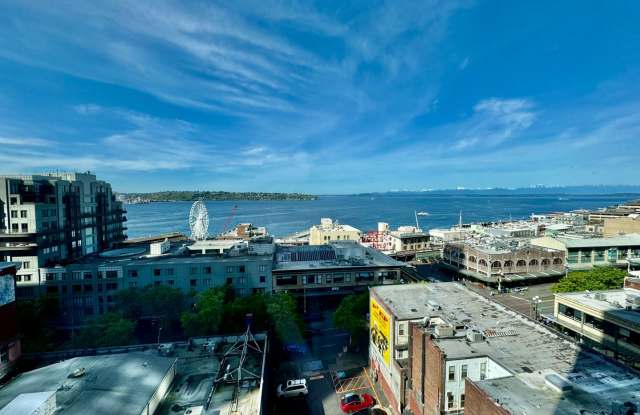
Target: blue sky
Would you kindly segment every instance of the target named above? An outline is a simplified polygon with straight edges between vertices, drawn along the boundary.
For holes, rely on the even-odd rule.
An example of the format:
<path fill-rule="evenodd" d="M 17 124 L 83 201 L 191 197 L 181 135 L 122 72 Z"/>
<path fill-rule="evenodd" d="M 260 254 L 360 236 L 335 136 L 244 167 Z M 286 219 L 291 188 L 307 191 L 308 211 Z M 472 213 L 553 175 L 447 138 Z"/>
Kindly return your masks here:
<path fill-rule="evenodd" d="M 594 2 L 576 1 L 504 2 L 478 1 L 304 2 L 272 0 L 220 2 L 72 1 L 45 2 L 7 0 L 0 3 L 0 167 L 3 173 L 90 169 L 122 191 L 152 191 L 166 189 L 211 189 L 247 191 L 300 191 L 318 193 L 340 193 L 431 188 L 595 184 L 638 184 L 640 152 L 640 3 L 628 1 Z"/>

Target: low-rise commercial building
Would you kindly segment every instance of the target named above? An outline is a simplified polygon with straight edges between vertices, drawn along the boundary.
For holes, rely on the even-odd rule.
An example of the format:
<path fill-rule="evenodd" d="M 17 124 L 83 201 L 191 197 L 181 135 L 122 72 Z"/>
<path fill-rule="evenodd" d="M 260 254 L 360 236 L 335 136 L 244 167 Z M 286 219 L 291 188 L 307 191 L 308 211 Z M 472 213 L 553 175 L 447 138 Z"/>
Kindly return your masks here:
<path fill-rule="evenodd" d="M 329 218 L 322 218 L 320 225 L 315 225 L 310 228 L 309 233 L 309 245 L 320 245 L 327 244 L 333 241 L 359 241 L 362 234 L 361 231 L 349 225 L 339 224 L 331 219 Z"/>
<path fill-rule="evenodd" d="M 531 244 L 540 247 L 563 251 L 566 257 L 566 262 L 569 269 L 588 269 L 598 265 L 621 266 L 626 266 L 628 259 L 633 258 L 640 257 L 640 234 L 630 234 L 620 236 L 605 238 L 595 238 L 575 236 L 568 235 L 555 237 L 544 237 L 532 239 Z"/>
<path fill-rule="evenodd" d="M 637 406 L 640 381 L 636 374 L 601 355 L 562 338 L 540 325 L 504 308 L 457 283 L 435 283 L 431 284 L 393 285 L 374 287 L 370 290 L 371 312 L 370 363 L 396 415 L 407 409 L 416 415 L 453 414 L 491 415 L 619 413 L 629 403 Z"/>
<path fill-rule="evenodd" d="M 455 270 L 466 277 L 494 285 L 501 283 L 518 283 L 539 281 L 557 278 L 565 274 L 565 260 L 563 251 L 531 245 L 525 240 L 513 240 L 477 238 L 469 238 L 464 241 L 446 243 L 443 250 L 443 265 Z"/>
<path fill-rule="evenodd" d="M 633 367 L 640 368 L 640 278 L 626 278 L 624 288 L 612 290 L 555 294 L 554 307 L 554 316 L 556 321 L 566 332 L 578 338 L 583 342 Z"/>
<path fill-rule="evenodd" d="M 640 213 L 635 213 L 624 217 L 610 217 L 604 218 L 602 227 L 603 237 L 612 237 L 625 234 L 635 233 L 640 234 Z"/>
<path fill-rule="evenodd" d="M 163 400 L 173 381 L 176 374 L 177 367 L 175 358 L 163 357 L 154 352 L 123 353 L 110 355 L 76 357 L 21 374 L 0 389 L 0 414 L 5 415 L 30 414 L 51 415 L 49 414 L 68 415 L 90 414 L 95 415 L 127 414 L 138 415 L 152 415 Z"/>
<path fill-rule="evenodd" d="M 295 294 L 303 294 L 308 296 L 346 293 L 364 289 L 368 286 L 372 285 L 396 283 L 400 282 L 402 277 L 409 278 L 406 274 L 410 273 L 406 264 L 392 259 L 376 250 L 359 244 L 355 242 L 335 242 L 327 245 L 313 246 L 278 246 L 275 255 L 273 271 L 273 292 L 286 291 Z"/>
<path fill-rule="evenodd" d="M 16 284 L 15 277 L 21 264 L 14 263 L 0 262 L 0 380 L 13 370 L 21 355 L 21 341 L 18 329 L 17 320 L 15 298 Z"/>

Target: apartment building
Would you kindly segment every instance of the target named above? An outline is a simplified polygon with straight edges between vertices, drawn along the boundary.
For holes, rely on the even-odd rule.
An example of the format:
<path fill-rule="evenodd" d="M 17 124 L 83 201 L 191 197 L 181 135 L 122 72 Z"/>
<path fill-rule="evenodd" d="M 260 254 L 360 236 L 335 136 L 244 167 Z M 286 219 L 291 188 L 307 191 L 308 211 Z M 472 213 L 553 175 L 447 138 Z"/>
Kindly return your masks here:
<path fill-rule="evenodd" d="M 15 276 L 21 264 L 4 262 L 0 262 L 0 380 L 12 371 L 21 354 L 21 343 L 17 323 L 15 300 Z"/>
<path fill-rule="evenodd" d="M 349 225 L 339 224 L 330 218 L 322 218 L 320 225 L 315 225 L 310 228 L 309 233 L 309 245 L 320 245 L 327 244 L 333 241 L 359 241 L 362 234 L 361 231 Z"/>
<path fill-rule="evenodd" d="M 554 305 L 554 317 L 563 330 L 588 345 L 635 368 L 640 369 L 640 278 L 628 277 L 625 281 L 625 286 L 621 289 L 591 292 L 582 292 L 555 294 Z"/>
<path fill-rule="evenodd" d="M 61 173 L 23 176 L 0 176 L 0 210 L 2 210 L 2 220 L 0 224 L 0 258 L 9 261 L 20 262 L 22 266 L 17 276 L 18 296 L 32 296 L 43 281 L 40 269 L 75 260 L 83 256 L 108 249 L 115 243 L 125 239 L 125 212 L 121 203 L 116 201 L 110 185 L 103 181 L 97 180 L 95 175 L 88 173 Z"/>
<path fill-rule="evenodd" d="M 153 246 L 139 246 L 116 249 L 88 256 L 65 266 L 58 266 L 42 269 L 43 277 L 42 292 L 59 298 L 61 313 L 60 327 L 69 327 L 81 325 L 86 318 L 114 310 L 115 292 L 124 289 L 163 285 L 179 289 L 185 293 L 202 291 L 227 284 L 234 288 L 237 295 L 243 296 L 258 292 L 271 292 L 273 254 L 251 254 L 247 247 L 222 255 L 210 255 L 194 254 L 179 244 L 164 250 L 158 249 Z M 158 242 L 152 245 L 166 243 Z"/>
<path fill-rule="evenodd" d="M 589 269 L 595 266 L 626 266 L 628 259 L 640 257 L 640 234 L 630 234 L 613 237 L 601 238 L 584 237 L 580 235 L 566 235 L 562 236 L 536 238 L 531 240 L 531 244 L 545 248 L 559 250 L 564 252 L 566 257 L 566 262 L 569 269 Z"/>
<path fill-rule="evenodd" d="M 623 413 L 629 402 L 637 405 L 640 380 L 635 373 L 604 356 L 558 336 L 546 328 L 483 297 L 457 283 L 436 283 L 430 284 L 390 285 L 372 287 L 370 291 L 371 310 L 370 365 L 395 415 L 408 412 L 417 415 L 456 414 L 489 415 Z"/>

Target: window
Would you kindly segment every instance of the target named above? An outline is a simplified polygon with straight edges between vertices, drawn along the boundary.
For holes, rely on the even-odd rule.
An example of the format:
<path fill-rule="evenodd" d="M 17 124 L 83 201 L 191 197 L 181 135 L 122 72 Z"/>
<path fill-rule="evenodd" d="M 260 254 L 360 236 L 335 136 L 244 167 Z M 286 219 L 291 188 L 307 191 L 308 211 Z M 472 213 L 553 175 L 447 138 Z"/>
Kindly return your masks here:
<path fill-rule="evenodd" d="M 117 278 L 118 276 L 118 272 L 114 270 L 108 270 L 110 271 L 106 271 L 106 278 Z"/>
<path fill-rule="evenodd" d="M 244 277 L 240 277 L 239 280 L 239 284 L 241 285 L 245 285 L 246 281 L 246 278 Z"/>
<path fill-rule="evenodd" d="M 204 273 L 207 274 L 211 274 L 212 270 L 213 269 L 209 266 L 210 267 L 205 267 L 204 269 Z"/>
<path fill-rule="evenodd" d="M 206 286 L 210 286 L 211 284 L 211 279 L 203 279 L 203 285 Z"/>
<path fill-rule="evenodd" d="M 85 271 L 83 274 L 83 279 L 88 280 L 92 279 L 93 275 L 92 272 L 88 271 Z M 115 272 L 113 271 L 107 271 L 107 277 L 109 274 L 109 272 Z"/>
<path fill-rule="evenodd" d="M 161 274 L 161 270 L 156 268 L 157 269 L 153 269 L 153 275 L 156 276 L 160 276 Z"/>
<path fill-rule="evenodd" d="M 27 218 L 27 210 L 21 210 L 20 213 L 20 217 L 23 218 Z"/>
<path fill-rule="evenodd" d="M 174 284 L 174 280 L 168 280 L 167 283 L 169 286 L 173 286 Z"/>
<path fill-rule="evenodd" d="M 22 268 L 24 269 L 28 269 L 32 267 L 30 267 L 30 262 L 28 261 L 24 261 L 22 264 Z"/>
<path fill-rule="evenodd" d="M 233 266 L 227 266 L 226 268 L 226 272 L 228 273 L 232 273 L 234 272 L 234 268 L 236 267 Z"/>
<path fill-rule="evenodd" d="M 10 203 L 11 205 L 15 205 L 19 202 L 17 202 L 17 197 L 11 197 L 10 199 Z"/>
<path fill-rule="evenodd" d="M 46 273 L 46 279 L 47 281 L 51 281 L 54 280 L 55 276 L 55 274 L 53 273 Z"/>
<path fill-rule="evenodd" d="M 238 268 L 240 273 L 244 273 L 245 271 L 245 267 L 244 265 L 240 265 Z"/>
<path fill-rule="evenodd" d="M 259 278 L 260 283 L 265 283 L 266 281 L 266 276 L 262 275 Z"/>
<path fill-rule="evenodd" d="M 190 275 L 194 275 L 197 274 L 197 267 L 191 267 L 190 270 Z"/>
<path fill-rule="evenodd" d="M 16 277 L 16 281 L 19 282 L 23 281 L 22 280 L 22 275 L 17 275 Z"/>
<path fill-rule="evenodd" d="M 404 336 L 405 334 L 404 326 L 402 325 L 400 325 L 399 328 L 399 333 L 398 331 L 399 336 Z"/>
<path fill-rule="evenodd" d="M 588 314 L 585 314 L 585 325 L 586 325 L 590 326 L 599 331 L 603 331 L 603 320 L 600 319 L 595 317 Z"/>
<path fill-rule="evenodd" d="M 259 265 L 259 271 L 263 272 L 266 271 L 266 265 Z"/>
<path fill-rule="evenodd" d="M 468 375 L 468 365 L 464 364 L 461 367 L 461 379 L 463 379 L 467 377 Z"/>
<path fill-rule="evenodd" d="M 480 380 L 482 380 L 486 379 L 486 372 L 487 364 L 488 363 L 484 362 L 480 364 Z"/>
<path fill-rule="evenodd" d="M 559 304 L 558 307 L 558 312 L 563 315 L 570 318 L 579 321 L 583 320 L 582 319 L 582 312 L 578 310 L 574 309 L 563 304 Z"/>
<path fill-rule="evenodd" d="M 196 287 L 197 283 L 197 280 L 195 279 L 191 279 L 190 282 L 190 287 Z"/>
<path fill-rule="evenodd" d="M 11 226 L 12 232 L 18 232 L 18 224 L 14 223 L 12 223 Z"/>
<path fill-rule="evenodd" d="M 451 392 L 447 392 L 447 407 L 448 409 L 452 409 L 453 408 L 455 403 L 454 400 L 453 394 Z"/>
<path fill-rule="evenodd" d="M 128 273 L 129 277 L 138 277 L 138 271 L 136 270 L 128 270 Z"/>
<path fill-rule="evenodd" d="M 170 276 L 174 275 L 174 269 L 172 268 L 167 268 L 166 271 L 166 275 Z"/>
<path fill-rule="evenodd" d="M 461 394 L 460 397 L 460 407 L 463 408 L 464 408 L 465 402 L 465 394 Z"/>
<path fill-rule="evenodd" d="M 72 274 L 72 280 L 81 280 L 82 278 L 82 272 L 78 271 L 73 271 Z"/>
<path fill-rule="evenodd" d="M 449 366 L 448 369 L 448 380 L 450 381 L 454 381 L 455 379 L 455 366 Z"/>
<path fill-rule="evenodd" d="M 18 211 L 16 210 L 11 210 L 10 216 L 12 217 L 10 218 L 17 218 L 18 216 Z"/>
<path fill-rule="evenodd" d="M 227 284 L 231 284 L 233 283 L 233 279 L 231 277 L 227 277 L 226 282 Z"/>
<path fill-rule="evenodd" d="M 22 224 L 21 225 L 21 232 L 26 233 L 28 233 L 28 224 L 24 223 Z"/>

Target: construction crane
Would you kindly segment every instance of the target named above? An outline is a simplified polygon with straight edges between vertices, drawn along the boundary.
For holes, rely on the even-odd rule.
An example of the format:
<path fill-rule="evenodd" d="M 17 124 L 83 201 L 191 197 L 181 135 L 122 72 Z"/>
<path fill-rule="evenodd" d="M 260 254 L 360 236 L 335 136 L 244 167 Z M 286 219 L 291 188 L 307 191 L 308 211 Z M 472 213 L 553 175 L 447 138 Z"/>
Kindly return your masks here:
<path fill-rule="evenodd" d="M 236 213 L 236 211 L 238 207 L 238 205 L 234 205 L 231 211 L 223 228 L 221 233 L 223 234 L 229 230 L 229 227 Z"/>

